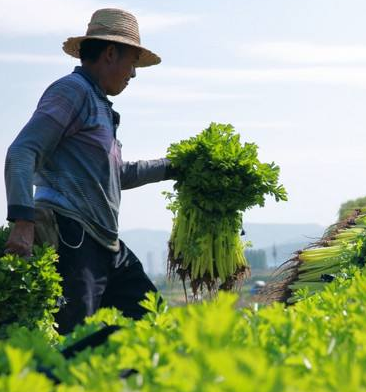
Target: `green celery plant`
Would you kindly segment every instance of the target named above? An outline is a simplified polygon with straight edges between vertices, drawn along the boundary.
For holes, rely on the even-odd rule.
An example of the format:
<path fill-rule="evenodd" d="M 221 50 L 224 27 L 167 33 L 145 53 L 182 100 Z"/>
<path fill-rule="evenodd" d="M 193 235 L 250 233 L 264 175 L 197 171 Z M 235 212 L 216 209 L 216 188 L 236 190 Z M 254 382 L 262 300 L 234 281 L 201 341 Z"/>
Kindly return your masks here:
<path fill-rule="evenodd" d="M 244 254 L 244 244 L 238 235 L 242 225 L 242 212 L 256 206 L 264 207 L 266 195 L 274 196 L 276 201 L 287 200 L 286 190 L 279 183 L 279 167 L 272 163 L 263 163 L 258 160 L 257 147 L 254 143 L 241 144 L 240 137 L 231 125 L 227 125 L 211 123 L 209 127 L 196 136 L 170 145 L 167 156 L 171 162 L 176 182 L 174 186 L 175 194 L 165 193 L 170 201 L 168 208 L 174 213 L 172 233 L 169 244 L 169 268 L 171 276 L 177 274 L 184 281 L 189 277 L 194 294 L 205 286 L 210 292 L 216 290 L 219 286 L 224 289 L 231 289 L 244 278 L 249 275 L 249 266 Z"/>

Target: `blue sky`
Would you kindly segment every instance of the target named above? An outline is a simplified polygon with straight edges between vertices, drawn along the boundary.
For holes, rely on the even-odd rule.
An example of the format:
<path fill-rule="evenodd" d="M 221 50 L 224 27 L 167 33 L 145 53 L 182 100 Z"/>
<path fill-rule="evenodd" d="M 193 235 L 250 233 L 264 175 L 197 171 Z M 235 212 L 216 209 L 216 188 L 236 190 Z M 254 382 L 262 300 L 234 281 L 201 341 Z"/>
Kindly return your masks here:
<path fill-rule="evenodd" d="M 332 224 L 340 204 L 348 199 L 366 195 L 366 182 L 363 175 L 366 171 L 366 118 L 365 103 L 366 81 L 366 30 L 364 21 L 366 2 L 359 0 L 293 0 L 177 1 L 159 0 L 119 2 L 90 0 L 40 0 L 31 3 L 27 0 L 0 0 L 0 82 L 3 88 L 0 100 L 1 138 L 1 166 L 4 161 L 7 147 L 31 115 L 43 90 L 56 79 L 70 72 L 78 62 L 62 52 L 61 43 L 69 36 L 83 35 L 92 12 L 97 9 L 112 6 L 132 11 L 138 17 L 143 44 L 160 54 L 164 62 L 159 66 L 138 70 L 137 77 L 120 96 L 113 98 L 115 109 L 121 113 L 122 124 L 118 135 L 122 142 L 124 159 L 146 159 L 164 156 L 169 143 L 194 135 L 213 121 L 232 123 L 241 134 L 243 141 L 254 141 L 259 145 L 261 159 L 275 162 L 281 166 L 281 179 L 289 194 L 289 202 L 277 204 L 269 200 L 266 207 L 249 211 L 244 218 L 249 222 L 308 223 Z M 150 185 L 123 193 L 120 222 L 122 229 L 145 227 L 170 230 L 172 218 L 160 191 L 172 189 L 172 181 Z M 4 184 L 0 182 L 0 221 L 5 223 L 6 203 Z"/>

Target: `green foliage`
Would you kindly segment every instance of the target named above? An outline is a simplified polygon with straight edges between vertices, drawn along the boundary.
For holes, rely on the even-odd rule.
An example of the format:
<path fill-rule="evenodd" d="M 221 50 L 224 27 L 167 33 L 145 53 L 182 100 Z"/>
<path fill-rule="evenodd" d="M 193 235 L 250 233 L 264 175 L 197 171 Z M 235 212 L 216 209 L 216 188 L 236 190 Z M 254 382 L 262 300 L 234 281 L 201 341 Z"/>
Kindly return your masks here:
<path fill-rule="evenodd" d="M 7 337 L 0 341 L 0 392 L 101 392 L 139 391 L 174 392 L 305 392 L 366 391 L 366 336 L 364 332 L 366 317 L 366 269 L 359 269 L 365 262 L 366 238 L 363 230 L 366 226 L 366 214 L 355 218 L 354 227 L 340 231 L 327 248 L 307 250 L 300 255 L 311 265 L 315 260 L 324 262 L 324 253 L 328 262 L 341 265 L 334 280 L 312 295 L 308 287 L 296 291 L 296 304 L 289 307 L 279 303 L 268 306 L 251 305 L 244 309 L 238 308 L 236 295 L 221 292 L 213 301 L 170 309 L 157 293 L 149 293 L 142 304 L 149 311 L 140 322 L 126 318 L 116 309 L 101 309 L 63 339 L 50 341 L 50 335 L 43 332 L 50 324 L 59 292 L 59 279 L 53 267 L 57 257 L 52 249 L 38 247 L 30 260 L 8 255 L 0 258 L 0 272 L 4 275 L 0 291 L 2 300 L 0 317 L 17 317 L 17 323 L 7 328 Z M 121 329 L 113 333 L 106 343 L 93 349 L 89 347 L 70 359 L 65 359 L 59 351 L 106 325 L 119 325 Z M 138 372 L 125 380 L 120 379 L 121 370 L 134 369 Z M 59 385 L 42 372 L 42 367 L 60 380 Z"/>
<path fill-rule="evenodd" d="M 25 326 L 30 329 L 36 328 L 40 328 L 51 338 L 56 336 L 53 326 L 54 320 L 53 313 L 57 311 L 57 300 L 61 295 L 60 276 L 56 271 L 55 263 L 57 262 L 57 255 L 53 248 L 41 247 L 34 247 L 32 256 L 26 259 L 13 254 L 7 254 L 0 257 L 0 337 L 5 337 L 10 329 L 15 329 L 21 326 Z M 2 227 L 0 230 L 0 253 L 3 253 L 5 243 L 9 234 L 9 229 Z"/>
<path fill-rule="evenodd" d="M 4 255 L 5 245 L 8 239 L 10 232 L 11 229 L 10 226 L 0 226 L 0 256 L 2 256 Z"/>
<path fill-rule="evenodd" d="M 241 212 L 256 206 L 264 206 L 266 195 L 274 196 L 276 201 L 287 200 L 286 192 L 283 186 L 278 184 L 279 178 L 279 167 L 272 163 L 261 163 L 258 158 L 257 147 L 254 143 L 241 144 L 240 137 L 231 125 L 227 125 L 211 123 L 209 127 L 196 136 L 171 145 L 167 155 L 175 172 L 175 195 L 167 194 L 171 203 L 169 207 L 175 215 L 170 243 L 171 250 L 169 259 L 172 272 L 178 272 L 183 279 L 187 275 L 191 280 L 194 291 L 203 282 L 210 289 L 216 285 L 218 278 L 225 287 L 231 281 L 246 273 L 248 263 L 243 256 L 244 247 L 239 235 L 242 222 Z"/>
<path fill-rule="evenodd" d="M 258 158 L 257 147 L 254 143 L 241 144 L 240 137 L 231 125 L 227 125 L 211 123 L 210 127 L 203 131 L 195 137 L 173 144 L 169 147 L 167 156 L 170 160 L 176 172 L 176 183 L 174 187 L 179 192 L 179 205 L 187 209 L 198 206 L 203 211 L 225 215 L 230 211 L 245 210 L 257 205 L 264 206 L 266 195 L 271 195 L 275 197 L 276 201 L 287 200 L 286 192 L 282 185 L 278 185 L 279 173 L 279 167 L 272 163 L 261 163 Z"/>
<path fill-rule="evenodd" d="M 69 361 L 64 360 L 55 348 L 48 347 L 44 337 L 35 331 L 20 330 L 5 341 L 0 341 L 0 390 L 15 391 L 35 390 L 55 392 L 118 391 L 200 392 L 204 391 L 231 392 L 255 391 L 268 392 L 304 392 L 313 391 L 330 392 L 346 390 L 366 391 L 366 338 L 364 332 L 366 308 L 366 278 L 363 271 L 354 269 L 348 271 L 348 278 L 338 278 L 326 287 L 324 291 L 307 298 L 290 307 L 278 303 L 267 307 L 238 309 L 235 295 L 222 293 L 213 301 L 180 308 L 167 309 L 166 304 L 160 302 L 155 294 L 150 294 L 144 304 L 151 312 L 138 322 L 123 317 L 115 310 L 102 310 L 92 317 L 79 330 L 89 331 L 90 326 L 106 322 L 119 324 L 122 328 L 111 335 L 108 342 L 101 347 L 85 350 Z M 39 364 L 47 365 L 60 380 L 61 384 L 57 386 L 36 370 Z M 119 378 L 120 370 L 134 368 L 138 373 L 125 380 Z"/>
<path fill-rule="evenodd" d="M 351 213 L 356 209 L 364 209 L 366 206 L 366 195 L 365 197 L 361 197 L 353 200 L 350 200 L 342 204 L 340 208 L 338 213 L 339 215 L 339 220 L 342 220 L 346 218 Z"/>

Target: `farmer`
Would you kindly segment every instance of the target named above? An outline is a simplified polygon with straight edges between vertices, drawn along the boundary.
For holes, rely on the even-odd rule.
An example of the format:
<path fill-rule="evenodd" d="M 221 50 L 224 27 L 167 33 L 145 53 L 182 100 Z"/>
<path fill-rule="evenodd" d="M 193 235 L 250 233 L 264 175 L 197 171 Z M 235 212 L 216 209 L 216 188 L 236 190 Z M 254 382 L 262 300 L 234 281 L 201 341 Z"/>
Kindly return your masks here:
<path fill-rule="evenodd" d="M 136 75 L 135 68 L 159 64 L 161 60 L 158 56 L 141 46 L 137 19 L 131 14 L 119 9 L 100 9 L 93 14 L 85 36 L 68 38 L 62 49 L 68 54 L 81 60 L 81 66 L 77 66 L 72 73 L 54 82 L 44 92 L 33 115 L 8 149 L 5 167 L 5 176 L 8 206 L 8 220 L 14 223 L 5 251 L 27 257 L 31 254 L 33 244 L 47 242 L 55 246 L 59 254 L 58 270 L 63 279 L 63 294 L 67 302 L 56 315 L 60 333 L 68 333 L 87 316 L 92 314 L 100 307 L 116 306 L 127 316 L 138 319 L 146 312 L 138 304 L 148 291 L 157 291 L 146 275 L 139 260 L 118 237 L 118 217 L 121 191 L 170 178 L 169 160 L 164 158 L 145 161 L 129 162 L 121 160 L 121 143 L 115 138 L 120 118 L 107 97 L 119 95 Z M 37 186 L 33 197 L 33 185 Z"/>

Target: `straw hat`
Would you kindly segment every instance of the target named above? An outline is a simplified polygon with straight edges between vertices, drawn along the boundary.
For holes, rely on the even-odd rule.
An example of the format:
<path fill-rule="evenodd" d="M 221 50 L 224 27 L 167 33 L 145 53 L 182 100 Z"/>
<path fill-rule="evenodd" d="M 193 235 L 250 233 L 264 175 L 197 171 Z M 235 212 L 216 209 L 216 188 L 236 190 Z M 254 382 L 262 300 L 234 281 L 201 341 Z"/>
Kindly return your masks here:
<path fill-rule="evenodd" d="M 100 39 L 115 42 L 123 43 L 141 49 L 141 52 L 138 61 L 135 65 L 137 67 L 144 67 L 159 64 L 161 61 L 160 57 L 140 45 L 140 40 L 138 24 L 135 16 L 121 9 L 107 8 L 98 10 L 93 14 L 87 30 L 86 35 L 82 36 L 68 38 L 63 44 L 63 50 L 68 54 L 76 58 L 80 58 L 79 54 L 80 44 L 84 39 Z"/>

